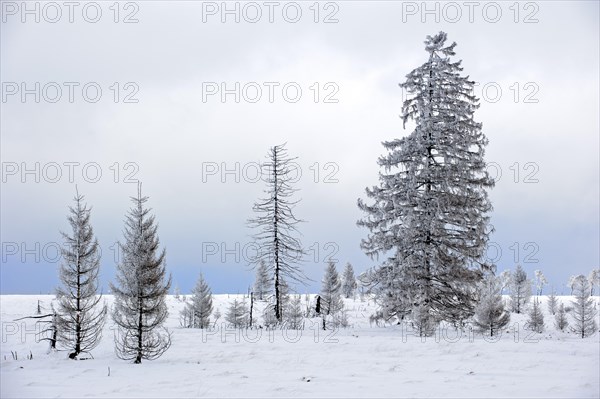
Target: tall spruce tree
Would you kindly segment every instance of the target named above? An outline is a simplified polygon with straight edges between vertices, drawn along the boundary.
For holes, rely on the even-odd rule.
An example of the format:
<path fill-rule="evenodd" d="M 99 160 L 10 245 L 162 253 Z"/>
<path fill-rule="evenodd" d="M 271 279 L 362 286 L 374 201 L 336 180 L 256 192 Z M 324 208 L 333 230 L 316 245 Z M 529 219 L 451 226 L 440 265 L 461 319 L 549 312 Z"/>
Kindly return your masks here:
<path fill-rule="evenodd" d="M 61 249 L 62 261 L 59 272 L 59 278 L 62 284 L 57 290 L 58 305 L 55 319 L 58 342 L 69 351 L 69 358 L 76 359 L 80 353 L 87 353 L 98 345 L 101 338 L 107 312 L 107 304 L 101 304 L 102 295 L 98 295 L 100 260 L 100 254 L 99 245 L 94 235 L 90 220 L 91 209 L 83 202 L 84 197 L 77 192 L 74 198 L 75 206 L 69 208 L 70 213 L 67 218 L 72 230 L 72 234 L 61 233 L 65 242 Z"/>
<path fill-rule="evenodd" d="M 152 360 L 158 358 L 170 347 L 171 341 L 170 333 L 162 326 L 168 315 L 168 311 L 165 300 L 171 285 L 171 276 L 167 278 L 165 264 L 165 250 L 159 251 L 159 242 L 155 218 L 145 206 L 148 198 L 141 195 L 141 185 L 138 185 L 138 197 L 132 197 L 133 206 L 126 217 L 124 232 L 124 243 L 120 243 L 121 260 L 117 266 L 116 284 L 111 284 L 111 289 L 115 297 L 113 319 L 119 329 L 115 337 L 115 349 L 118 357 L 125 360 L 132 360 L 136 363 L 141 363 L 142 359 Z"/>
<path fill-rule="evenodd" d="M 294 216 L 293 209 L 298 202 L 291 199 L 296 190 L 292 186 L 297 171 L 294 167 L 294 158 L 289 157 L 284 144 L 271 147 L 267 156 L 268 160 L 263 166 L 268 175 L 267 182 L 266 196 L 254 204 L 253 209 L 257 216 L 249 220 L 249 226 L 257 230 L 254 237 L 259 247 L 258 256 L 254 259 L 255 263 L 265 262 L 268 271 L 273 283 L 274 301 L 274 313 L 278 323 L 282 322 L 283 312 L 281 286 L 283 279 L 292 282 L 305 283 L 307 279 L 300 266 L 304 252 L 300 241 L 297 237 L 299 233 L 296 226 L 302 221 Z"/>
<path fill-rule="evenodd" d="M 434 320 L 463 321 L 472 315 L 476 299 L 477 286 L 488 266 L 483 260 L 490 229 L 488 214 L 492 208 L 486 191 L 495 184 L 487 173 L 484 153 L 487 140 L 473 116 L 478 106 L 478 99 L 472 95 L 474 82 L 461 75 L 461 62 L 451 61 L 456 43 L 446 46 L 446 32 L 426 37 L 425 48 L 429 55 L 425 63 L 408 74 L 406 82 L 399 85 L 410 94 L 402 107 L 404 125 L 413 120 L 416 126 L 407 137 L 382 143 L 389 153 L 379 158 L 378 163 L 383 170 L 379 176 L 381 184 L 365 191 L 374 202 L 371 206 L 359 199 L 358 206 L 368 215 L 357 223 L 369 229 L 370 233 L 361 243 L 363 250 L 371 257 L 388 256 L 372 275 L 372 284 L 386 313 L 400 317 L 417 311 L 421 319 L 425 317 Z"/>
<path fill-rule="evenodd" d="M 204 279 L 201 273 L 193 290 L 191 300 L 186 302 L 185 308 L 182 312 L 185 327 L 205 329 L 210 326 L 210 316 L 213 310 L 212 295 L 210 288 Z"/>

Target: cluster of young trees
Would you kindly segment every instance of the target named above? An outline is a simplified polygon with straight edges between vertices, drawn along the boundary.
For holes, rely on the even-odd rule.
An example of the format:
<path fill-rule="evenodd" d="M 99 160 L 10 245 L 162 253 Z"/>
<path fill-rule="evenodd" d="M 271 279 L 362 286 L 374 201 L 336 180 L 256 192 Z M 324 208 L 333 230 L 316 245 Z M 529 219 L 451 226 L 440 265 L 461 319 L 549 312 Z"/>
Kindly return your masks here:
<path fill-rule="evenodd" d="M 558 299 L 553 291 L 548 297 L 547 305 L 549 311 L 555 318 L 555 327 L 564 332 L 570 325 L 570 331 L 584 338 L 593 335 L 597 330 L 596 316 L 597 312 L 596 306 L 592 298 L 594 282 L 593 278 L 598 272 L 593 270 L 588 279 L 583 275 L 576 276 L 569 281 L 569 285 L 575 298 L 571 302 L 571 306 L 567 307 L 561 302 Z M 571 323 L 566 315 L 571 312 Z"/>
<path fill-rule="evenodd" d="M 329 262 L 326 266 L 321 289 L 318 295 L 311 301 L 309 296 L 305 295 L 305 304 L 303 305 L 301 295 L 290 293 L 290 288 L 284 279 L 280 282 L 278 299 L 280 303 L 281 321 L 277 319 L 272 305 L 275 301 L 272 279 L 268 276 L 266 264 L 262 261 L 256 269 L 256 275 L 253 290 L 241 300 L 236 297 L 230 302 L 225 315 L 225 321 L 231 328 L 246 328 L 254 326 L 271 328 L 278 327 L 292 329 L 304 329 L 304 318 L 321 317 L 323 329 L 349 326 L 342 297 L 350 298 L 355 296 L 357 284 L 352 265 L 348 263 L 344 270 L 344 274 L 340 278 L 334 262 Z M 180 316 L 181 326 L 189 328 L 210 328 L 212 325 L 210 317 L 213 310 L 212 292 L 201 274 L 192 293 L 191 299 L 187 300 Z M 267 302 L 262 318 L 262 323 L 257 324 L 258 319 L 253 311 L 256 301 Z M 249 306 L 247 300 L 248 296 L 250 300 Z"/>
<path fill-rule="evenodd" d="M 170 286 L 170 279 L 166 274 L 164 249 L 160 252 L 156 222 L 145 204 L 149 198 L 141 196 L 141 185 L 138 185 L 138 197 L 131 197 L 134 204 L 127 215 L 124 232 L 124 241 L 119 244 L 122 256 L 117 266 L 116 282 L 110 284 L 115 299 L 112 318 L 117 327 L 115 338 L 115 349 L 118 357 L 140 363 L 144 359 L 154 359 L 162 355 L 170 346 L 170 333 L 161 327 L 168 315 L 165 298 Z M 64 243 L 59 274 L 61 285 L 57 290 L 54 328 L 56 332 L 56 342 L 69 352 L 69 358 L 78 359 L 81 354 L 87 354 L 100 343 L 108 309 L 102 298 L 102 294 L 98 292 L 100 261 L 99 245 L 91 226 L 91 210 L 83 201 L 84 197 L 77 193 L 74 199 L 75 205 L 69 208 L 68 220 L 72 230 L 71 234 L 63 233 Z"/>
<path fill-rule="evenodd" d="M 527 328 L 540 333 L 544 330 L 544 317 L 539 298 L 542 292 L 543 284 L 548 283 L 540 270 L 534 271 L 537 294 L 530 306 L 532 282 L 519 264 L 513 273 L 506 271 L 499 276 L 489 275 L 484 281 L 482 294 L 475 312 L 474 323 L 476 327 L 493 335 L 500 329 L 508 324 L 510 317 L 509 313 L 505 311 L 501 292 L 503 284 L 510 287 L 510 308 L 513 313 L 527 313 Z M 547 297 L 547 310 L 554 318 L 554 324 L 557 329 L 564 331 L 571 325 L 570 330 L 583 338 L 594 334 L 597 328 L 596 321 L 597 310 L 592 298 L 594 277 L 598 272 L 592 271 L 587 279 L 583 274 L 571 278 L 569 284 L 575 297 L 570 306 L 566 307 L 557 297 L 553 289 Z M 571 311 L 572 322 L 570 325 L 567 315 Z"/>
<path fill-rule="evenodd" d="M 513 273 L 506 271 L 497 276 L 493 272 L 486 273 L 477 290 L 477 299 L 472 319 L 473 327 L 478 331 L 491 336 L 497 336 L 510 322 L 510 313 L 525 313 L 527 317 L 527 328 L 540 333 L 544 331 L 545 322 L 539 296 L 531 300 L 531 281 L 522 267 L 518 266 Z M 319 294 L 311 301 L 306 295 L 304 307 L 300 295 L 292 295 L 286 282 L 281 285 L 281 301 L 282 323 L 277 320 L 271 306 L 267 306 L 262 321 L 258 326 L 298 329 L 304 328 L 304 318 L 321 317 L 323 329 L 349 326 L 343 298 L 353 298 L 356 292 L 357 282 L 352 265 L 348 263 L 341 278 L 334 262 L 329 262 L 326 266 Z M 559 300 L 553 289 L 547 297 L 547 310 L 555 319 L 555 327 L 563 332 L 570 325 L 570 331 L 585 337 L 592 335 L 596 329 L 596 308 L 590 296 L 590 280 L 581 275 L 574 279 L 575 301 L 567 307 Z M 265 277 L 266 266 L 259 265 L 256 269 L 256 279 L 254 285 L 254 291 L 250 293 L 250 311 L 245 296 L 242 301 L 236 298 L 230 303 L 225 316 L 225 320 L 232 328 L 246 328 L 256 324 L 256 318 L 252 313 L 253 301 L 261 301 L 270 303 L 274 300 L 271 280 Z M 192 295 L 182 312 L 182 326 L 193 328 L 209 328 L 211 325 L 209 317 L 212 311 L 212 296 L 209 288 L 201 274 Z M 511 287 L 508 302 L 503 299 L 502 290 L 505 285 Z M 536 279 L 544 275 L 537 269 L 535 273 Z M 572 320 L 571 325 L 567 316 L 570 311 Z"/>

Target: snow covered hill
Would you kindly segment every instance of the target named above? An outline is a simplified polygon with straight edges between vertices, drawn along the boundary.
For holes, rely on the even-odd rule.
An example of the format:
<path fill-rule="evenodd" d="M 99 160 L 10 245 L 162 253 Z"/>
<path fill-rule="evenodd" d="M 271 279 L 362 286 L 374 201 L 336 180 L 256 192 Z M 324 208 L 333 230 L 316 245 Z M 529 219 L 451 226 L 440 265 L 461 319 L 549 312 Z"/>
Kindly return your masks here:
<path fill-rule="evenodd" d="M 368 318 L 377 310 L 372 300 L 345 300 L 351 327 L 334 331 L 321 331 L 319 319 L 306 319 L 304 330 L 229 329 L 223 324 L 227 306 L 234 298 L 243 299 L 241 295 L 214 295 L 214 305 L 221 315 L 213 331 L 180 328 L 179 314 L 185 303 L 180 299 L 168 297 L 170 315 L 166 325 L 172 333 L 173 346 L 160 359 L 136 365 L 117 359 L 113 347 L 114 327 L 110 319 L 106 322 L 102 342 L 92 353 L 93 359 L 76 361 L 68 360 L 64 351 L 48 353 L 48 341 L 39 341 L 34 320 L 13 321 L 21 317 L 35 315 L 39 299 L 43 311 L 49 309 L 53 296 L 35 295 L 0 295 L 0 317 L 2 325 L 0 397 L 339 397 L 600 397 L 600 333 L 585 339 L 557 330 L 542 298 L 546 327 L 541 335 L 525 329 L 526 315 L 511 314 L 510 324 L 497 340 L 467 331 L 458 332 L 452 328 L 440 328 L 434 337 L 423 339 L 417 337 L 404 325 L 371 325 Z M 569 306 L 571 297 L 559 297 L 562 302 Z M 255 312 L 259 314 L 264 304 L 259 303 Z M 110 307 L 113 297 L 105 296 Z"/>

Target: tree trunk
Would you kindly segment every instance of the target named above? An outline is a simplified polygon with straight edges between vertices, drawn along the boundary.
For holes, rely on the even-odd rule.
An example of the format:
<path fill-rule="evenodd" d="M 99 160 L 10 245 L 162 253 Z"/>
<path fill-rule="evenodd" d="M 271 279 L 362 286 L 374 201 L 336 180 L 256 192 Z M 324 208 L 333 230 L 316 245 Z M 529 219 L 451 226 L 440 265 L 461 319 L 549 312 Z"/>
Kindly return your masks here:
<path fill-rule="evenodd" d="M 139 314 L 138 319 L 138 353 L 136 358 L 134 362 L 136 364 L 140 364 L 142 359 L 143 338 L 142 334 L 143 330 L 142 325 L 143 321 L 143 317 L 142 298 L 138 299 L 138 310 Z"/>
<path fill-rule="evenodd" d="M 253 292 L 250 292 L 250 317 L 249 324 L 250 328 L 252 328 L 253 310 Z"/>

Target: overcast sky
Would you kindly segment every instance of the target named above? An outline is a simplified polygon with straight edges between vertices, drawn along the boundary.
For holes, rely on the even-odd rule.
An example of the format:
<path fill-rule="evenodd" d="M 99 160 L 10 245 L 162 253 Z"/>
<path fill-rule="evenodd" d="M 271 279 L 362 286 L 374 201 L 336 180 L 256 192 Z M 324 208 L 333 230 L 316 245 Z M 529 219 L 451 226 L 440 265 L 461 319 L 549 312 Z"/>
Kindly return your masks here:
<path fill-rule="evenodd" d="M 256 180 L 256 163 L 263 161 L 269 146 L 286 142 L 299 167 L 296 215 L 307 222 L 300 227 L 308 255 L 303 267 L 314 281 L 298 292 L 317 292 L 326 261 L 331 257 L 341 265 L 351 261 L 358 273 L 376 264 L 361 252 L 359 242 L 368 232 L 355 226 L 361 215 L 355 203 L 367 186 L 378 184 L 376 159 L 385 152 L 380 142 L 408 135 L 399 118 L 403 94 L 398 85 L 407 73 L 427 60 L 423 39 L 443 29 L 456 44 L 457 59 L 463 59 L 464 73 L 480 84 L 475 94 L 482 99 L 476 116 L 489 140 L 486 158 L 498 180 L 491 196 L 494 208 L 492 222 L 496 229 L 488 253 L 502 271 L 521 263 L 530 274 L 540 268 L 559 292 L 568 292 L 564 285 L 571 274 L 587 273 L 599 264 L 599 2 L 524 2 L 515 7 L 512 2 L 481 2 L 469 10 L 463 3 L 428 3 L 428 14 L 418 2 L 323 2 L 314 7 L 313 2 L 237 5 L 239 22 L 218 3 L 145 1 L 120 4 L 118 13 L 112 2 L 78 3 L 70 18 L 67 6 L 44 6 L 29 3 L 31 14 L 21 12 L 22 2 L 3 2 L 1 33 L 1 150 L 2 164 L 1 219 L 2 263 L 0 271 L 2 293 L 48 293 L 57 285 L 56 243 L 60 242 L 59 230 L 68 231 L 66 216 L 77 186 L 93 209 L 92 223 L 102 248 L 102 287 L 115 275 L 114 243 L 122 238 L 123 221 L 139 178 L 158 222 L 160 242 L 167 250 L 167 265 L 181 291 L 189 292 L 201 270 L 216 293 L 246 291 L 254 276 L 248 265 L 252 231 L 246 226 L 254 202 L 262 193 L 264 183 Z M 239 85 L 239 103 L 235 102 L 236 81 Z M 222 101 L 221 88 L 231 90 Z"/>

